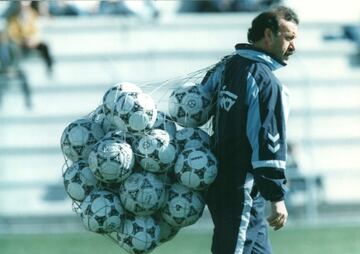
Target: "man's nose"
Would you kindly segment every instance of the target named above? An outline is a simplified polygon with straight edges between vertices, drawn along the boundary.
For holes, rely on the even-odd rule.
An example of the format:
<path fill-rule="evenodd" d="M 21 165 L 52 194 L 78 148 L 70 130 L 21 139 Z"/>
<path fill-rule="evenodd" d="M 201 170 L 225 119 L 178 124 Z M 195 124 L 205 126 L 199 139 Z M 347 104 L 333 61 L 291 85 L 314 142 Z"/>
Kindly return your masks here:
<path fill-rule="evenodd" d="M 295 51 L 296 49 L 296 45 L 295 40 L 293 40 L 291 41 L 289 46 L 292 51 Z"/>

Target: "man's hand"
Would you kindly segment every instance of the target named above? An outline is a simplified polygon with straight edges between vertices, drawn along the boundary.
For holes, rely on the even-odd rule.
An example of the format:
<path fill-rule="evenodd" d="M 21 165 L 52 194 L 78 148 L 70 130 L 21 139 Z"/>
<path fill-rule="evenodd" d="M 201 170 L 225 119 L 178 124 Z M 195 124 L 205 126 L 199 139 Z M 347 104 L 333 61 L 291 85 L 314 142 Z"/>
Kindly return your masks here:
<path fill-rule="evenodd" d="M 271 205 L 271 213 L 267 220 L 269 224 L 275 231 L 283 227 L 285 224 L 287 220 L 288 214 L 284 201 L 279 201 L 275 202 L 272 202 Z"/>

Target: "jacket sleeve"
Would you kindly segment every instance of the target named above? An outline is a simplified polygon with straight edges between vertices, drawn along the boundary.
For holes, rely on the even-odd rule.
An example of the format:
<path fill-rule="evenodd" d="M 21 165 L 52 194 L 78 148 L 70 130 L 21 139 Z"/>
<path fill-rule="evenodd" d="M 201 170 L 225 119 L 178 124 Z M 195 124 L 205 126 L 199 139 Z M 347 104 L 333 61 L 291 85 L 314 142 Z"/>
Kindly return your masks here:
<path fill-rule="evenodd" d="M 222 76 L 225 66 L 226 65 L 222 62 L 219 62 L 219 63 L 209 69 L 206 73 L 200 84 L 203 90 L 211 94 L 216 94 L 220 84 L 222 80 Z"/>
<path fill-rule="evenodd" d="M 251 163 L 252 163 L 255 185 L 261 194 L 266 200 L 273 201 L 278 201 L 283 200 L 286 192 L 286 180 L 285 176 L 286 156 L 286 131 L 287 105 L 284 97 L 285 95 L 281 86 L 276 79 L 262 80 L 257 82 L 250 73 L 247 79 L 247 85 L 248 105 L 249 107 L 247 121 L 247 136 L 252 149 L 252 154 Z"/>
<path fill-rule="evenodd" d="M 220 89 L 223 77 L 223 73 L 225 68 L 225 61 L 224 59 L 209 69 L 200 83 L 201 88 L 205 93 L 209 93 L 211 96 L 211 115 L 215 114 L 217 101 L 219 94 L 219 89 Z"/>

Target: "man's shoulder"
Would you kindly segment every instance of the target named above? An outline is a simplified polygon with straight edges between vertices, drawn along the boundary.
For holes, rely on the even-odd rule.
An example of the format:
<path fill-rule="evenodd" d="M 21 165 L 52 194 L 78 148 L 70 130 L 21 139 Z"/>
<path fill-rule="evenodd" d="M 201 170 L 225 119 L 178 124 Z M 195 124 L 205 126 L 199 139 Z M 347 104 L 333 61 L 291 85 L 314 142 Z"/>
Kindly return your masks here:
<path fill-rule="evenodd" d="M 264 64 L 260 62 L 255 62 L 254 64 L 253 62 L 249 69 L 249 72 L 252 76 L 260 89 L 266 89 L 270 88 L 274 89 L 282 87 L 281 83 L 271 70 Z"/>

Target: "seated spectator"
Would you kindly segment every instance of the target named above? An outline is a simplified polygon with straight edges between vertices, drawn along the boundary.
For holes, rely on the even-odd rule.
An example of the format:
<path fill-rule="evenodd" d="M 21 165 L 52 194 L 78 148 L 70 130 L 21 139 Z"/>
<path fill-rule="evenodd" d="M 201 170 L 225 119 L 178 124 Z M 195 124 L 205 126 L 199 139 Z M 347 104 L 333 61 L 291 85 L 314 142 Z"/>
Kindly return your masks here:
<path fill-rule="evenodd" d="M 280 0 L 208 0 L 204 1 L 182 1 L 180 7 L 179 12 L 242 12 L 259 11 L 265 8 L 267 8 L 271 5 L 276 4 L 280 2 Z"/>
<path fill-rule="evenodd" d="M 80 1 L 76 0 L 68 0 L 64 2 L 72 8 L 74 8 L 80 16 L 94 15 L 98 14 L 99 2 L 96 0 L 84 0 Z M 61 0 L 63 1 L 65 0 Z"/>
<path fill-rule="evenodd" d="M 131 13 L 138 17 L 146 19 L 157 19 L 160 15 L 160 13 L 154 0 L 141 0 L 137 1 L 125 1 L 123 2 L 127 8 L 131 11 Z"/>
<path fill-rule="evenodd" d="M 36 12 L 38 16 L 46 16 L 46 17 L 50 16 L 49 9 L 49 2 L 53 2 L 51 1 L 31 1 L 30 7 Z"/>
<path fill-rule="evenodd" d="M 101 0 L 99 4 L 99 14 L 108 15 L 131 15 L 135 14 L 131 11 L 123 1 L 111 0 Z"/>
<path fill-rule="evenodd" d="M 215 1 L 211 0 L 206 0 L 202 1 L 181 1 L 180 7 L 179 10 L 180 13 L 195 12 L 200 12 L 198 13 L 205 12 L 217 12 L 219 11 L 216 5 Z"/>
<path fill-rule="evenodd" d="M 26 107 L 30 109 L 32 106 L 30 90 L 26 76 L 22 69 L 20 67 L 19 62 L 20 56 L 20 52 L 16 45 L 10 41 L 8 39 L 6 32 L 0 30 L 0 87 L 2 92 L 7 88 L 8 84 L 14 81 L 19 81 L 24 95 Z"/>
<path fill-rule="evenodd" d="M 76 16 L 80 15 L 80 10 L 74 5 L 73 5 L 67 1 L 63 0 L 54 0 L 48 2 L 48 10 L 50 15 L 57 16 Z"/>
<path fill-rule="evenodd" d="M 45 61 L 48 73 L 52 74 L 53 60 L 49 52 L 49 48 L 45 42 L 41 41 L 39 34 L 38 23 L 38 17 L 37 13 L 31 6 L 31 1 L 10 2 L 10 7 L 6 17 L 6 27 L 9 38 L 14 43 L 19 46 L 19 47 L 26 56 L 30 51 L 35 50 L 39 52 L 41 56 Z"/>

